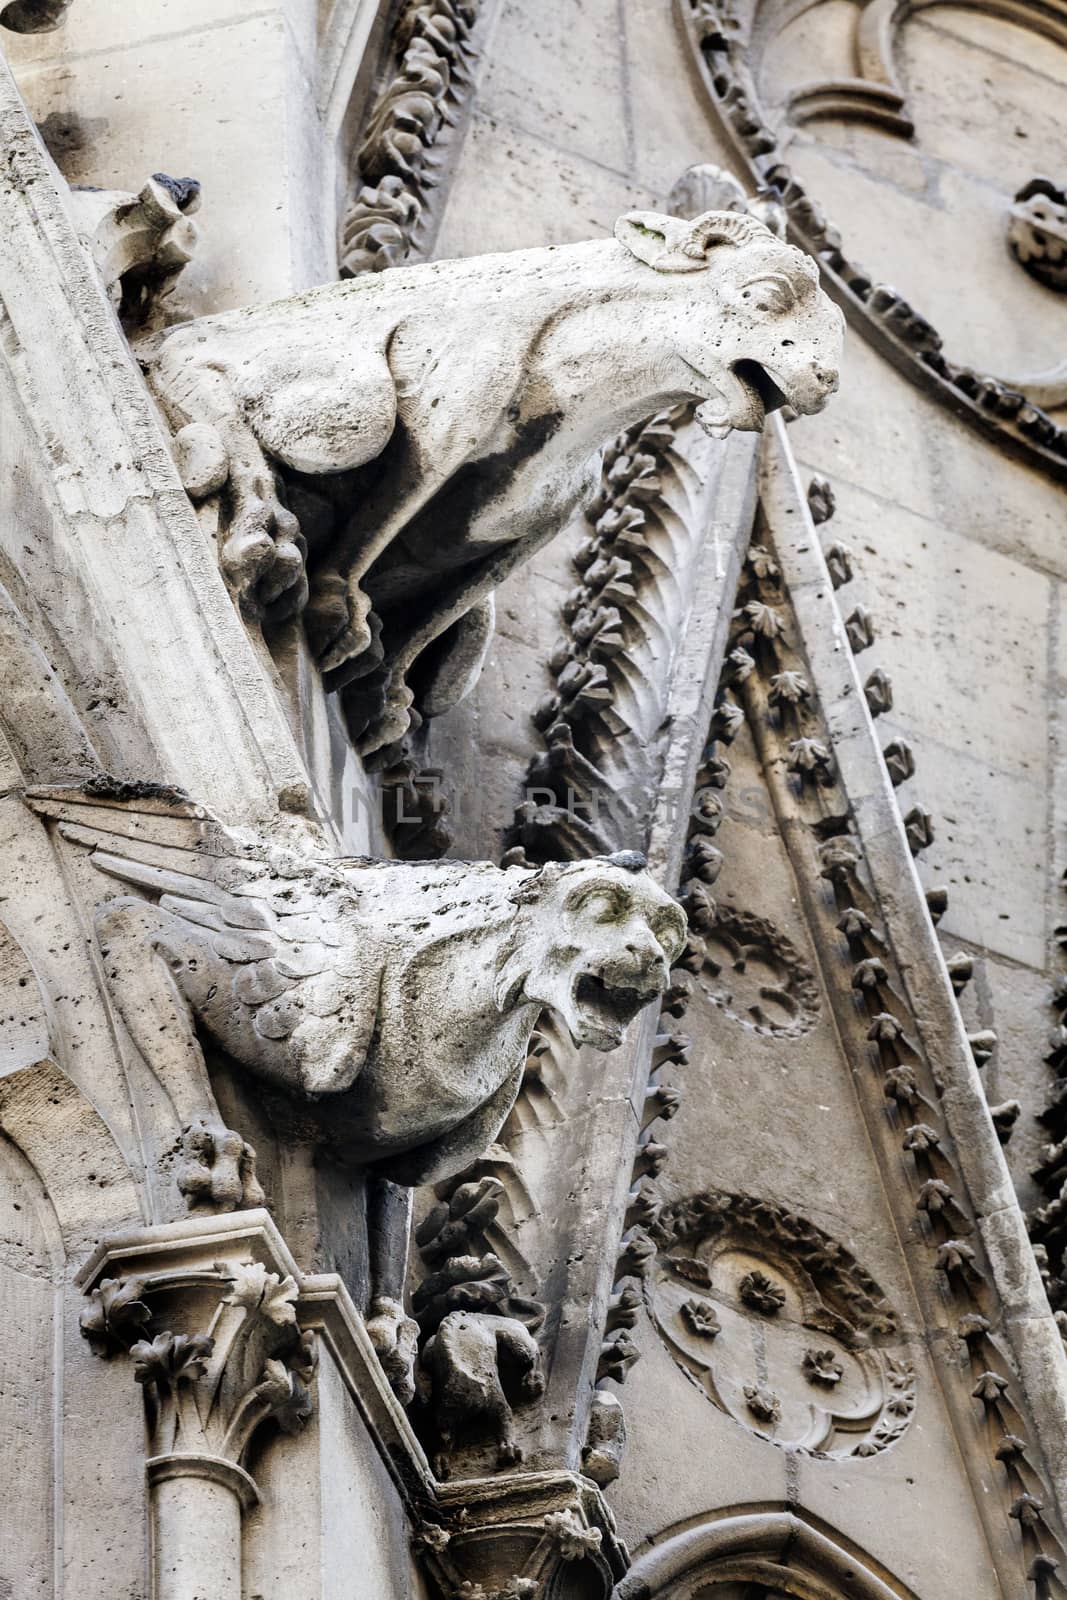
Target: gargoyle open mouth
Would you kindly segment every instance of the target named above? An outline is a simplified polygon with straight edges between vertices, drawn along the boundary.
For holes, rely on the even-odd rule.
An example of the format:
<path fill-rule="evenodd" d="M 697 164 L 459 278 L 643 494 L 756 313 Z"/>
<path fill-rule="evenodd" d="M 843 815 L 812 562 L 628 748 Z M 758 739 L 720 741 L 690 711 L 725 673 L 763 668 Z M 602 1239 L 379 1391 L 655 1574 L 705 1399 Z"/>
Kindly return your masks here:
<path fill-rule="evenodd" d="M 754 406 L 758 405 L 763 413 L 759 420 L 759 426 L 768 414 L 790 404 L 789 399 L 765 368 L 752 359 L 743 359 L 734 363 L 732 370 L 735 377 L 752 399 Z"/>
<path fill-rule="evenodd" d="M 591 973 L 584 973 L 577 978 L 573 990 L 574 1012 L 577 1024 L 576 1033 L 582 1043 L 591 1044 L 600 1049 L 614 1048 L 621 1040 L 626 1027 L 659 991 L 647 986 L 643 988 L 609 983 Z"/>

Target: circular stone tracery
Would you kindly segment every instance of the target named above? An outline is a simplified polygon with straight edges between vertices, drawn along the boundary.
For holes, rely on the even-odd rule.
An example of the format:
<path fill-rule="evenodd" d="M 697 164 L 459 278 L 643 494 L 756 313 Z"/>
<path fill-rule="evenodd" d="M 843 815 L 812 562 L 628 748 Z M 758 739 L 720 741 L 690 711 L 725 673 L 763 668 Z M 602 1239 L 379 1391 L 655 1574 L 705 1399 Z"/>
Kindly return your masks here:
<path fill-rule="evenodd" d="M 788 938 L 768 919 L 724 904 L 715 909 L 714 922 L 703 935 L 706 953 L 700 981 L 703 992 L 711 1002 L 744 1027 L 761 1034 L 795 1038 L 809 1031 L 818 1019 L 819 990 L 813 971 Z"/>
<path fill-rule="evenodd" d="M 712 1403 L 755 1433 L 785 1447 L 832 1458 L 873 1456 L 901 1437 L 915 1407 L 915 1382 L 911 1363 L 883 1346 L 898 1332 L 898 1319 L 877 1285 L 846 1250 L 810 1222 L 772 1203 L 710 1190 L 669 1205 L 656 1223 L 658 1256 L 646 1290 L 652 1319 L 673 1359 Z"/>

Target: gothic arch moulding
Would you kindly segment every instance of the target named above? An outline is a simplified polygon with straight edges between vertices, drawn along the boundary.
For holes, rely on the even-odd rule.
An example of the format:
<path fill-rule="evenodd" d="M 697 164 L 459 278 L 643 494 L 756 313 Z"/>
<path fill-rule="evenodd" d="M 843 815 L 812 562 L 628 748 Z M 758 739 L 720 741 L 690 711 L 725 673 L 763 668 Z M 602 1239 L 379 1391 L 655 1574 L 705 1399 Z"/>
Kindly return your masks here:
<path fill-rule="evenodd" d="M 44 990 L 24 950 L 8 929 L 0 922 L 0 1019 L 4 1024 L 4 1042 L 0 1054 L 0 1138 L 7 1140 L 39 1182 L 57 1233 L 54 1250 L 57 1262 L 94 1242 L 100 1230 L 141 1217 L 136 1185 L 109 1130 L 95 1109 L 55 1062 L 54 1023 Z"/>
<path fill-rule="evenodd" d="M 912 1590 L 869 1562 L 828 1527 L 786 1508 L 755 1510 L 735 1508 L 663 1537 L 639 1557 L 613 1594 L 615 1600 L 734 1600 L 735 1585 L 763 1584 L 771 1600 L 787 1597 L 791 1600 L 919 1600 Z M 735 1591 L 747 1595 L 747 1586 Z"/>
<path fill-rule="evenodd" d="M 789 237 L 819 261 L 824 287 L 865 339 L 920 389 L 1011 454 L 1061 481 L 1067 480 L 1067 430 L 1036 403 L 1061 404 L 1060 371 L 1028 379 L 1007 380 L 948 359 L 940 332 L 896 290 L 855 261 L 840 233 L 787 162 L 784 143 L 758 87 L 763 56 L 786 26 L 814 7 L 808 0 L 771 8 L 752 0 L 674 0 L 676 13 L 701 85 L 717 122 L 751 188 L 776 192 L 785 210 Z M 830 117 L 859 120 L 909 140 L 915 130 L 897 69 L 894 50 L 906 17 L 943 0 L 873 0 L 857 7 L 852 47 L 854 74 L 800 84 L 784 107 L 788 125 Z M 1061 0 L 963 0 L 968 7 L 1038 31 L 1045 37 L 1067 45 L 1067 10 Z"/>

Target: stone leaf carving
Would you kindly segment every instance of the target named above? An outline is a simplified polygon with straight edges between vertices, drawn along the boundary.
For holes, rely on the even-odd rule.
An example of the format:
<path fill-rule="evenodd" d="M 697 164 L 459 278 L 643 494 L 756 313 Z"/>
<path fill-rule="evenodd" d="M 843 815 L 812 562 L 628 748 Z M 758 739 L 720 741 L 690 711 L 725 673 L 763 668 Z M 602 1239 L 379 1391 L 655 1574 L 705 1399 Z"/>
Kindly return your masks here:
<path fill-rule="evenodd" d="M 439 1199 L 416 1231 L 415 1240 L 428 1273 L 413 1291 L 412 1305 L 424 1338 L 421 1360 L 424 1437 L 433 1453 L 437 1478 L 481 1475 L 524 1459 L 514 1428 L 514 1409 L 541 1397 L 545 1381 L 536 1336 L 545 1319 L 545 1305 L 519 1294 L 510 1272 L 488 1246 L 487 1231 L 500 1229 L 498 1214 L 505 1190 L 499 1179 L 478 1171 L 484 1163 L 476 1163 L 469 1174 L 437 1186 Z"/>
<path fill-rule="evenodd" d="M 479 0 L 409 0 L 396 17 L 388 74 L 371 113 L 355 162 L 355 189 L 348 202 L 342 222 L 340 276 L 351 277 L 400 264 L 412 249 L 415 233 L 425 233 L 427 200 L 440 181 L 438 144 L 457 123 L 459 107 L 471 83 L 471 65 L 476 52 L 472 35 L 480 11 Z"/>
<path fill-rule="evenodd" d="M 303 853 L 255 834 L 228 832 L 189 802 L 120 805 L 88 800 L 78 791 L 34 791 L 29 804 L 58 823 L 61 834 L 89 848 L 104 892 L 95 919 L 109 988 L 131 1036 L 190 1133 L 178 1182 L 189 1198 L 229 1206 L 253 1202 L 244 1143 L 218 1121 L 196 1030 L 198 1026 L 255 1079 L 301 1101 L 333 1156 L 346 1164 L 374 1164 L 378 1174 L 408 1186 L 457 1174 L 493 1140 L 514 1101 L 534 1023 L 543 1007 L 558 1011 L 575 1043 L 612 1050 L 638 1012 L 662 993 L 686 934 L 682 908 L 654 883 L 636 854 L 531 870 L 504 870 L 486 863 L 409 863 L 329 859 L 305 840 Z"/>
<path fill-rule="evenodd" d="M 1067 291 L 1067 192 L 1045 177 L 1035 177 L 1019 190 L 1007 215 L 1007 239 L 1012 255 L 1029 274 L 1047 287 L 1062 292 Z"/>
<path fill-rule="evenodd" d="M 311 1385 L 317 1360 L 312 1333 L 300 1330 L 296 1318 L 297 1285 L 256 1261 L 214 1264 L 219 1297 L 205 1329 L 193 1332 L 173 1331 L 165 1319 L 184 1316 L 177 1280 L 166 1278 L 167 1290 L 137 1277 L 126 1281 L 107 1279 L 92 1293 L 93 1305 L 80 1319 L 81 1332 L 101 1355 L 128 1350 L 135 1380 L 144 1390 L 149 1430 L 149 1455 L 155 1462 L 175 1454 L 220 1458 L 240 1465 L 255 1429 L 270 1418 L 285 1432 L 298 1432 L 312 1415 Z M 143 1335 L 131 1344 L 127 1333 L 135 1331 Z"/>
<path fill-rule="evenodd" d="M 595 485 L 599 449 L 607 438 L 665 406 L 695 401 L 699 420 L 714 433 L 760 429 L 770 408 L 820 411 L 837 385 L 843 318 L 819 288 L 815 264 L 748 215 L 712 211 L 691 221 L 635 211 L 619 219 L 612 239 L 389 270 L 282 301 L 187 323 L 140 352 L 148 379 L 176 432 L 176 451 L 189 492 L 198 498 L 218 495 L 220 557 L 225 577 L 247 613 L 277 621 L 301 611 L 328 689 L 343 688 L 350 731 L 365 757 L 399 740 L 419 717 L 439 714 L 463 696 L 478 677 L 491 634 L 490 597 L 505 577 L 557 532 Z"/>

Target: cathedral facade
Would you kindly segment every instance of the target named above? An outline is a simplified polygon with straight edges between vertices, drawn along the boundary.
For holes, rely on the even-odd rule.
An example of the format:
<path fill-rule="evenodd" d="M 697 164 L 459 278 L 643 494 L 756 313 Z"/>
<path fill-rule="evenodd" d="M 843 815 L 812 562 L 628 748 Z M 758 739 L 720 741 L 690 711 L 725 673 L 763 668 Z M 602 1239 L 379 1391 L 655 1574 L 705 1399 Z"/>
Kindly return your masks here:
<path fill-rule="evenodd" d="M 0 1447 L 10 1512 L 0 1523 L 0 1600 L 1063 1600 L 1067 1593 L 1067 720 L 1067 12 L 1057 0 L 12 0 L 0 9 Z"/>

